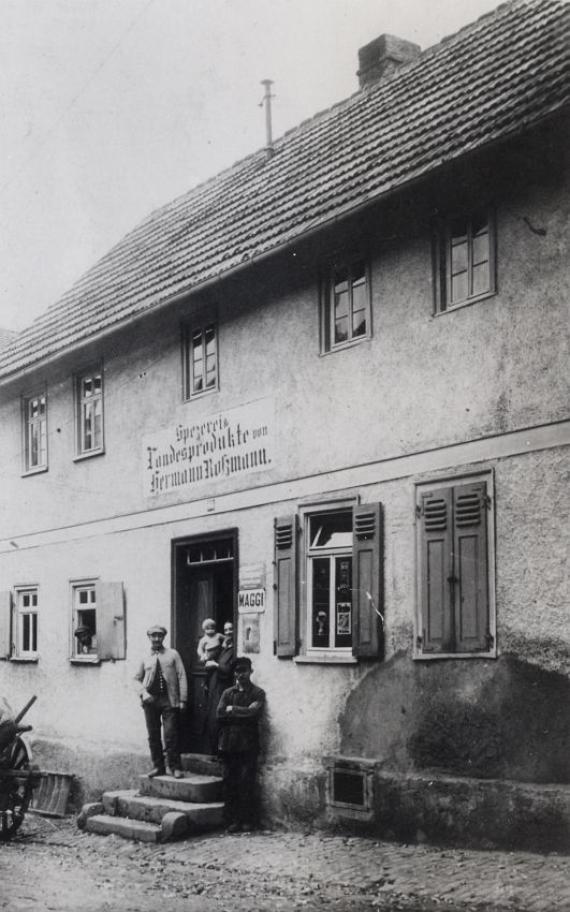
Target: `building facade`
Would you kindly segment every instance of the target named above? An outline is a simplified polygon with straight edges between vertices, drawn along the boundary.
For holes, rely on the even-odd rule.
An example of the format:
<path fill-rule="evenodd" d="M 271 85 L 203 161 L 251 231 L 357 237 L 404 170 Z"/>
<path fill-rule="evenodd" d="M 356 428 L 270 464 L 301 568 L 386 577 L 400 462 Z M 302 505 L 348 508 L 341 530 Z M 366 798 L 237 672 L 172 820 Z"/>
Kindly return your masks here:
<path fill-rule="evenodd" d="M 194 656 L 203 618 L 235 621 L 239 651 L 252 655 L 255 681 L 267 691 L 263 780 L 266 815 L 276 821 L 343 822 L 408 837 L 457 833 L 448 802 L 462 808 L 462 827 L 478 836 L 515 784 L 570 785 L 568 555 L 570 415 L 568 411 L 569 239 L 567 8 L 564 3 L 514 1 L 444 43 L 366 81 L 356 95 L 150 217 L 2 354 L 1 384 L 0 687 L 16 706 L 36 692 L 37 755 L 82 776 L 85 794 L 127 785 L 146 762 L 145 730 L 131 680 L 151 623 L 163 623 L 192 680 L 183 733 L 185 750 L 206 753 L 204 676 Z M 479 97 L 460 84 L 466 59 L 482 75 Z M 372 166 L 369 135 L 377 129 L 380 145 Z M 484 783 L 478 806 L 485 814 L 464 809 Z M 402 45 L 382 39 L 379 55 Z M 307 161 L 298 189 L 291 175 Z M 82 643 L 73 633 L 80 625 L 90 632 Z"/>

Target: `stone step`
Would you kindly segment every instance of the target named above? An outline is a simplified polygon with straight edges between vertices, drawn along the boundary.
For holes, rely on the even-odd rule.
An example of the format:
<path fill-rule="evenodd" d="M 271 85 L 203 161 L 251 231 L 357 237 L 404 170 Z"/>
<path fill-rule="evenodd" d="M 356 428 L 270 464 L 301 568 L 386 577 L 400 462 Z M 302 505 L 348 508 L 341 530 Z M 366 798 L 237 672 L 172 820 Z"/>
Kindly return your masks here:
<path fill-rule="evenodd" d="M 106 814 L 119 816 L 159 824 L 168 813 L 176 813 L 184 815 L 187 819 L 188 833 L 195 833 L 216 828 L 222 825 L 224 802 L 197 803 L 159 797 L 148 796 L 142 796 L 135 790 L 118 790 L 104 793 L 102 800 L 103 807 Z"/>
<path fill-rule="evenodd" d="M 89 816 L 85 822 L 85 830 L 89 832 L 104 835 L 115 834 L 124 838 L 144 842 L 151 842 L 156 843 L 161 841 L 162 829 L 160 825 L 139 820 L 135 820 L 103 814 Z"/>
<path fill-rule="evenodd" d="M 183 779 L 176 779 L 170 776 L 158 776 L 150 779 L 147 775 L 140 776 L 140 791 L 141 795 L 202 804 L 220 801 L 222 796 L 222 779 L 218 776 L 205 775 L 185 772 Z"/>
<path fill-rule="evenodd" d="M 204 754 L 190 753 L 181 754 L 181 763 L 182 769 L 191 772 L 204 775 L 221 776 L 223 767 L 219 757 Z"/>

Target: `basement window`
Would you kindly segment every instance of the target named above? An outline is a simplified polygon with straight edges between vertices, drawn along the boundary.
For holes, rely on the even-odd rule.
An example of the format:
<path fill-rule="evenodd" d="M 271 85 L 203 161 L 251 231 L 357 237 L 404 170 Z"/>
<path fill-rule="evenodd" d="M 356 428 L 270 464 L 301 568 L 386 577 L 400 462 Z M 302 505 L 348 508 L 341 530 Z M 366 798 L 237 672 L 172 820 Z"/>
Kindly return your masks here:
<path fill-rule="evenodd" d="M 327 772 L 326 799 L 328 807 L 334 816 L 356 819 L 370 819 L 373 813 L 374 779 L 379 761 L 362 758 L 354 758 L 338 756 L 325 757 Z"/>

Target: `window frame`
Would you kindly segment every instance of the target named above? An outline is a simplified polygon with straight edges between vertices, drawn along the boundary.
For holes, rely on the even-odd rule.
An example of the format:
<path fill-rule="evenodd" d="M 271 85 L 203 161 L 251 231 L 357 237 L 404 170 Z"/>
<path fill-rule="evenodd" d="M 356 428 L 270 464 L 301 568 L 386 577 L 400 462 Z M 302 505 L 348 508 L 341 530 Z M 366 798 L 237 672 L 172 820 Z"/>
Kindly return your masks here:
<path fill-rule="evenodd" d="M 462 208 L 444 215 L 437 221 L 433 235 L 434 308 L 434 316 L 440 316 L 497 295 L 497 229 L 495 208 L 489 204 Z M 466 296 L 453 303 L 451 295 L 451 251 L 452 243 L 451 224 L 459 218 L 465 219 L 468 225 L 467 240 L 467 272 L 468 291 Z M 474 293 L 470 291 L 473 278 L 473 222 L 480 215 L 486 215 L 488 237 L 489 288 L 482 292 Z"/>
<path fill-rule="evenodd" d="M 216 318 L 208 319 L 198 319 L 182 323 L 182 361 L 183 401 L 188 402 L 219 391 L 219 324 Z M 201 345 L 204 352 L 202 374 L 202 381 L 204 385 L 207 377 L 206 333 L 210 330 L 214 330 L 214 344 L 215 380 L 213 384 L 199 389 L 194 389 L 194 378 L 193 339 L 199 332 L 202 340 Z"/>
<path fill-rule="evenodd" d="M 100 663 L 99 644 L 97 638 L 98 623 L 97 598 L 97 590 L 98 578 L 71 581 L 71 598 L 72 612 L 71 617 L 72 621 L 71 636 L 71 654 L 70 658 L 72 663 Z M 80 644 L 73 632 L 85 621 L 80 619 L 79 614 L 93 611 L 95 615 L 94 636 L 95 641 L 87 653 L 79 650 Z M 82 592 L 93 593 L 93 599 L 87 598 L 86 607 L 81 607 L 78 596 Z"/>
<path fill-rule="evenodd" d="M 13 611 L 13 642 L 11 654 L 11 660 L 37 662 L 39 657 L 38 643 L 39 639 L 39 586 L 35 584 L 22 585 L 14 586 Z M 30 637 L 35 648 L 24 649 L 23 642 L 25 637 L 24 624 L 24 617 L 35 619 L 31 623 L 31 630 L 26 634 Z M 21 604 L 22 599 L 29 595 L 35 598 L 35 603 L 28 606 Z"/>
<path fill-rule="evenodd" d="M 47 471 L 49 466 L 48 439 L 48 402 L 47 389 L 45 388 L 38 390 L 31 394 L 23 396 L 21 401 L 22 415 L 22 439 L 23 461 L 23 475 L 33 475 Z M 30 404 L 36 400 L 44 400 L 44 412 L 43 425 L 43 434 L 44 442 L 43 451 L 45 461 L 32 465 L 30 459 L 31 448 L 30 441 L 30 436 L 33 425 L 29 414 Z"/>
<path fill-rule="evenodd" d="M 105 450 L 105 441 L 104 418 L 105 409 L 104 404 L 104 372 L 102 360 L 93 364 L 89 367 L 74 374 L 73 380 L 74 390 L 75 436 L 75 445 L 76 449 L 75 462 L 104 454 Z M 88 401 L 93 402 L 100 402 L 100 443 L 88 449 L 84 447 L 84 404 L 87 400 L 82 391 L 82 386 L 86 379 L 94 380 L 97 376 L 100 380 L 100 392 Z"/>
<path fill-rule="evenodd" d="M 348 501 L 343 504 L 326 504 L 319 508 L 308 508 L 299 512 L 302 524 L 300 542 L 304 567 L 303 579 L 306 583 L 301 605 L 303 630 L 301 641 L 305 644 L 304 655 L 309 656 L 346 656 L 352 658 L 353 618 L 352 593 L 352 563 L 354 540 L 353 508 L 357 501 Z M 333 576 L 336 580 L 336 558 L 350 556 L 351 566 L 351 633 L 349 646 L 335 646 L 330 643 L 335 639 L 332 607 L 333 593 Z M 328 558 L 330 567 L 334 567 L 330 580 L 329 617 L 329 642 L 327 646 L 312 646 L 313 636 L 313 571 L 314 559 Z M 350 514 L 352 530 L 350 546 L 338 547 L 312 547 L 310 530 L 312 519 L 329 515 Z"/>
<path fill-rule="evenodd" d="M 320 287 L 320 346 L 321 354 L 331 354 L 337 351 L 352 347 L 370 339 L 372 335 L 372 310 L 371 273 L 369 257 L 364 253 L 339 258 L 329 264 L 321 278 Z M 348 319 L 351 330 L 348 338 L 339 342 L 334 342 L 335 324 L 334 290 L 336 286 L 335 274 L 345 269 L 349 275 L 348 297 L 349 297 Z M 354 282 L 352 280 L 353 271 L 360 262 L 363 266 L 363 277 L 365 288 L 365 300 L 364 304 L 365 320 L 365 332 L 358 335 L 353 335 L 352 326 L 354 311 L 352 307 Z"/>
<path fill-rule="evenodd" d="M 416 543 L 415 566 L 415 601 L 416 605 L 413 660 L 428 661 L 447 659 L 488 659 L 497 657 L 496 578 L 495 566 L 496 544 L 496 530 L 494 473 L 491 469 L 483 472 L 466 473 L 452 477 L 447 476 L 417 483 L 414 487 L 414 502 Z M 448 650 L 429 652 L 424 651 L 423 637 L 425 608 L 422 602 L 422 567 L 423 531 L 421 517 L 422 493 L 444 489 L 458 489 L 473 484 L 485 484 L 486 548 L 488 634 L 490 639 L 487 650 L 457 651 Z"/>
<path fill-rule="evenodd" d="M 291 659 L 296 663 L 355 664 L 362 660 L 382 660 L 384 653 L 383 607 L 384 601 L 384 530 L 382 503 L 361 503 L 359 496 L 347 495 L 341 498 L 302 503 L 294 513 L 274 518 L 274 653 L 277 657 Z M 330 646 L 313 646 L 310 632 L 311 602 L 308 594 L 307 551 L 306 545 L 310 518 L 320 514 L 329 514 L 352 511 L 351 647 Z"/>

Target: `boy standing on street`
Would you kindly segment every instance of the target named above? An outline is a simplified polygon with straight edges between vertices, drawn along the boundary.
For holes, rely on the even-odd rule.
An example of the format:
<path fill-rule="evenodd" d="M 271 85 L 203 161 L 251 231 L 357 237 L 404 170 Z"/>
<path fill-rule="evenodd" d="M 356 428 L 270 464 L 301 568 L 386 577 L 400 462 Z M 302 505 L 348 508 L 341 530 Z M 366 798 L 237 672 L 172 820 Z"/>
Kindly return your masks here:
<path fill-rule="evenodd" d="M 217 718 L 220 726 L 218 747 L 224 768 L 224 786 L 225 816 L 228 832 L 248 831 L 254 828 L 257 822 L 256 774 L 259 749 L 258 721 L 265 702 L 265 691 L 251 683 L 252 663 L 248 657 L 237 657 L 232 665 L 236 684 L 222 693 L 217 710 Z"/>
<path fill-rule="evenodd" d="M 178 721 L 179 711 L 185 708 L 187 701 L 187 678 L 180 655 L 176 650 L 163 647 L 163 642 L 167 632 L 164 627 L 155 624 L 147 632 L 151 646 L 150 653 L 143 658 L 135 675 L 135 680 L 140 684 L 139 695 L 144 712 L 153 769 L 147 774 L 152 777 L 165 774 L 165 752 L 169 771 L 176 778 L 182 778 L 178 737 Z M 164 730 L 164 749 L 161 736 L 161 723 Z"/>

